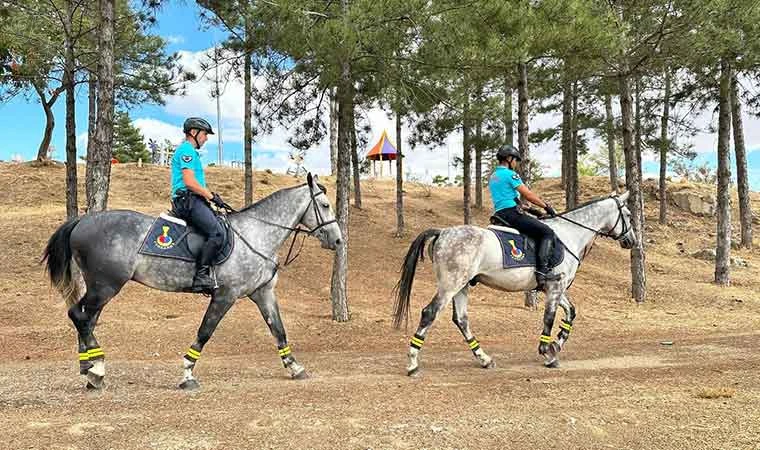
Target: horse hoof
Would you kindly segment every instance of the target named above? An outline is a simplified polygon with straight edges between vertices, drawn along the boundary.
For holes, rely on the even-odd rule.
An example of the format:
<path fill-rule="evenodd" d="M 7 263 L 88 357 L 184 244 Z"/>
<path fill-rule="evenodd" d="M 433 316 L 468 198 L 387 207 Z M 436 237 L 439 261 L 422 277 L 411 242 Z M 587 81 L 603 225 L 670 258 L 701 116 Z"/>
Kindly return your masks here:
<path fill-rule="evenodd" d="M 545 362 L 544 364 L 546 368 L 559 368 L 560 366 L 559 360 L 557 359 L 553 359 L 553 360 Z"/>
<path fill-rule="evenodd" d="M 304 380 L 309 378 L 309 376 L 305 369 L 303 369 L 299 372 L 294 374 L 292 374 L 292 379 L 295 380 Z"/>
<path fill-rule="evenodd" d="M 89 390 L 99 390 L 103 388 L 104 384 L 104 376 L 97 375 L 92 373 L 93 372 L 89 372 L 85 375 L 87 375 L 87 381 L 86 388 Z"/>
<path fill-rule="evenodd" d="M 180 389 L 188 391 L 192 391 L 200 389 L 200 385 L 198 381 L 195 379 L 190 379 L 183 381 L 179 386 Z"/>
<path fill-rule="evenodd" d="M 493 359 L 491 359 L 487 364 L 480 366 L 484 369 L 491 369 L 495 368 L 495 363 Z"/>
<path fill-rule="evenodd" d="M 407 374 L 407 376 L 411 377 L 415 377 L 419 375 L 420 374 L 419 370 L 419 366 L 412 369 L 408 369 Z"/>

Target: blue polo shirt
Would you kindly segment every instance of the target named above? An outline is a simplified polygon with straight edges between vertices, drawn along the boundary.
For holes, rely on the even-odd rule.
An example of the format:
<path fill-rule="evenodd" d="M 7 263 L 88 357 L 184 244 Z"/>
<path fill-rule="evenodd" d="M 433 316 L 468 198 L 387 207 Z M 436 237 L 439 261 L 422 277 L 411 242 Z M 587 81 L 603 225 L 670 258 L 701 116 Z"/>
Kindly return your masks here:
<path fill-rule="evenodd" d="M 189 142 L 186 141 L 177 147 L 174 153 L 171 166 L 171 179 L 172 189 L 171 194 L 173 198 L 177 191 L 183 189 L 188 189 L 182 178 L 182 169 L 189 169 L 193 170 L 196 180 L 202 187 L 206 187 L 205 177 L 200 156 L 198 152 Z"/>
<path fill-rule="evenodd" d="M 517 206 L 516 200 L 520 195 L 517 189 L 523 183 L 519 175 L 514 171 L 504 166 L 498 166 L 491 175 L 488 186 L 494 206 L 494 211 Z"/>

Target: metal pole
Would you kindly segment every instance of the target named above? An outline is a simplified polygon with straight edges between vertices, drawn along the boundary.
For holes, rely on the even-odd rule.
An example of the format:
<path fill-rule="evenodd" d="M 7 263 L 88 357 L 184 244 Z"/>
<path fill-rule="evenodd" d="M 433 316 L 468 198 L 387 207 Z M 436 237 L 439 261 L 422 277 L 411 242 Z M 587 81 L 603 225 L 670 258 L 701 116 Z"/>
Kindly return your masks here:
<path fill-rule="evenodd" d="M 215 83 L 216 95 L 217 117 L 217 128 L 218 150 L 218 164 L 220 167 L 223 163 L 223 152 L 222 123 L 220 103 L 220 97 L 221 95 L 219 87 L 219 50 L 217 46 L 215 46 Z"/>

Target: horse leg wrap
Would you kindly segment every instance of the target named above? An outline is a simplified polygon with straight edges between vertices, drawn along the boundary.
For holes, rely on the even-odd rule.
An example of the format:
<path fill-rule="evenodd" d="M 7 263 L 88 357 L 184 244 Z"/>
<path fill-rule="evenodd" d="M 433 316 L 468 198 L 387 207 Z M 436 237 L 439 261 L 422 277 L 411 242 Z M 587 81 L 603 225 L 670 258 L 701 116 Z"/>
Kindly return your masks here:
<path fill-rule="evenodd" d="M 548 335 L 541 335 L 540 337 L 540 341 L 538 349 L 539 354 L 543 355 L 547 353 L 549 349 L 549 347 L 552 342 L 552 337 Z"/>
<path fill-rule="evenodd" d="M 471 338 L 466 341 L 471 351 L 477 356 L 477 353 L 479 349 L 480 351 L 480 347 L 479 343 L 475 337 Z"/>
<path fill-rule="evenodd" d="M 414 334 L 410 341 L 410 346 L 416 350 L 420 350 L 424 343 L 424 337 L 421 336 L 417 334 Z"/>
<path fill-rule="evenodd" d="M 78 355 L 79 362 L 80 374 L 83 375 L 87 374 L 88 370 L 93 366 L 93 363 L 89 361 L 89 352 L 80 352 Z"/>
<path fill-rule="evenodd" d="M 193 347 L 189 347 L 184 357 L 184 359 L 188 360 L 190 362 L 194 365 L 199 359 L 201 355 L 200 351 L 193 348 Z"/>
<path fill-rule="evenodd" d="M 87 358 L 85 361 L 88 361 L 100 359 L 104 359 L 104 354 L 103 350 L 99 347 L 94 348 L 90 349 L 87 352 Z M 80 354 L 80 361 L 83 361 L 82 358 L 82 354 Z"/>
<path fill-rule="evenodd" d="M 284 366 L 286 367 L 290 364 L 289 363 L 293 361 L 292 355 L 292 351 L 289 345 L 284 346 L 286 347 L 278 348 L 278 353 L 282 360 Z"/>
<path fill-rule="evenodd" d="M 569 335 L 572 330 L 572 324 L 566 320 L 562 320 L 559 326 L 560 330 L 557 336 L 557 341 L 561 344 L 565 342 L 569 336 Z"/>

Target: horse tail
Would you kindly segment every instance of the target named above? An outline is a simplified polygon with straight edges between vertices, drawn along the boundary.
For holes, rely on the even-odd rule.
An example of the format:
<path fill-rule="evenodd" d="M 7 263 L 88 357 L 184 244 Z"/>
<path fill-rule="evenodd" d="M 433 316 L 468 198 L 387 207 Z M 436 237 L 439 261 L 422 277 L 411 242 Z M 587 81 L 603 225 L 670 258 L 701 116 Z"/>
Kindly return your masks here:
<path fill-rule="evenodd" d="M 424 253 L 426 242 L 433 237 L 433 241 L 430 246 L 431 248 L 441 233 L 441 229 L 429 229 L 421 233 L 417 237 L 410 246 L 401 269 L 401 277 L 393 290 L 395 301 L 393 316 L 393 326 L 398 329 L 403 321 L 408 323 L 412 287 L 416 271 L 418 261 L 424 259 Z M 432 249 L 431 251 L 431 260 L 432 258 Z"/>
<path fill-rule="evenodd" d="M 68 307 L 70 307 L 78 302 L 81 294 L 80 289 L 81 284 L 78 279 L 81 276 L 75 262 L 72 264 L 73 256 L 70 244 L 70 237 L 73 230 L 79 222 L 80 218 L 74 218 L 64 223 L 52 234 L 44 251 L 40 263 L 44 263 L 52 285 L 61 293 Z"/>

